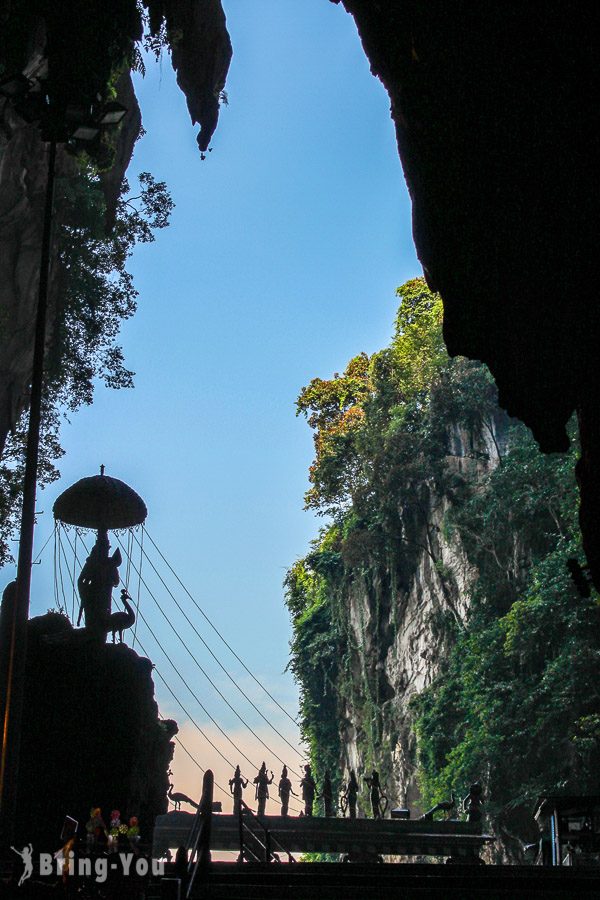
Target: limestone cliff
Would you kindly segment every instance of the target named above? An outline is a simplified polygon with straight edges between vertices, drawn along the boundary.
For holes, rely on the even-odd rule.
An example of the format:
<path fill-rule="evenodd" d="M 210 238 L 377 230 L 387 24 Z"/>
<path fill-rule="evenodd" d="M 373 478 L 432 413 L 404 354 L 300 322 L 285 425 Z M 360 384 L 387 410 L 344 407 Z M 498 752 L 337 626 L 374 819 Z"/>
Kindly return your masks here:
<path fill-rule="evenodd" d="M 329 769 L 341 783 L 353 768 L 361 782 L 360 810 L 366 815 L 370 805 L 364 776 L 378 768 L 390 802 L 410 807 L 414 816 L 441 800 L 465 796 L 472 781 L 483 780 L 489 823 L 501 837 L 497 858 L 521 858 L 522 842 L 536 839 L 531 812 L 538 794 L 598 790 L 594 755 L 600 748 L 599 696 L 593 687 L 600 677 L 600 607 L 588 583 L 578 593 L 568 573 L 582 556 L 573 465 L 577 445 L 571 430 L 571 453 L 550 458 L 540 452 L 527 429 L 501 411 L 490 374 L 483 366 L 447 356 L 441 336 L 441 301 L 418 278 L 398 289 L 402 300 L 392 345 L 369 359 L 364 353 L 350 361 L 344 373 L 329 380 L 315 379 L 299 394 L 298 407 L 314 430 L 316 457 L 311 467 L 307 505 L 331 516 L 306 555 L 292 566 L 286 578 L 286 601 L 292 617 L 291 668 L 299 684 L 301 723 L 318 779 Z"/>
<path fill-rule="evenodd" d="M 423 811 L 416 773 L 416 742 L 410 701 L 424 690 L 443 671 L 457 628 L 465 626 L 469 601 L 478 573 L 457 532 L 447 533 L 446 524 L 452 500 L 431 484 L 423 483 L 419 517 L 402 510 L 401 497 L 397 502 L 405 524 L 401 570 L 396 570 L 390 556 L 387 563 L 349 573 L 341 592 L 338 609 L 348 622 L 348 645 L 351 649 L 345 676 L 341 710 L 341 767 L 345 781 L 351 769 L 367 774 L 373 766 L 381 768 L 392 804 L 410 807 L 414 816 Z M 454 426 L 448 429 L 449 447 L 448 468 L 467 480 L 474 488 L 499 464 L 499 453 L 505 452 L 508 432 L 508 420 L 499 410 L 491 429 L 474 438 L 463 429 Z M 369 811 L 363 794 L 363 812 Z"/>

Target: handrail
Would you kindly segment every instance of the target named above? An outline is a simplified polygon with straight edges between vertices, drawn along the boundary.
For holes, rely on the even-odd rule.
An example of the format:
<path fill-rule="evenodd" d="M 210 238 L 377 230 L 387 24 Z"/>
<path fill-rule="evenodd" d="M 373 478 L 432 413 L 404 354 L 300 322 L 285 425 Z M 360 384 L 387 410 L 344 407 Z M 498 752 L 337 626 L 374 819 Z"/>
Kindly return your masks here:
<path fill-rule="evenodd" d="M 190 862 L 192 858 L 191 854 L 192 848 L 196 847 L 201 826 L 202 819 L 201 818 L 201 804 L 199 804 L 196 810 L 191 828 L 186 841 L 185 848 L 187 857 Z"/>
<path fill-rule="evenodd" d="M 211 861 L 210 843 L 213 807 L 214 777 L 212 770 L 207 769 L 203 777 L 203 786 L 201 798 L 188 841 L 189 845 L 188 880 L 186 898 L 190 897 L 195 879 L 199 872 L 205 872 Z"/>
<path fill-rule="evenodd" d="M 250 809 L 244 801 L 240 799 L 238 809 L 239 836 L 240 848 L 239 862 L 242 864 L 247 854 L 252 855 L 257 862 L 261 861 L 256 853 L 244 841 L 244 832 L 248 831 L 264 852 L 264 863 L 280 862 L 279 856 L 271 849 L 274 843 L 280 851 L 288 856 L 288 862 L 295 863 L 295 859 L 289 850 L 282 845 L 264 821 Z M 264 831 L 264 844 L 247 823 L 244 818 L 255 820 Z"/>

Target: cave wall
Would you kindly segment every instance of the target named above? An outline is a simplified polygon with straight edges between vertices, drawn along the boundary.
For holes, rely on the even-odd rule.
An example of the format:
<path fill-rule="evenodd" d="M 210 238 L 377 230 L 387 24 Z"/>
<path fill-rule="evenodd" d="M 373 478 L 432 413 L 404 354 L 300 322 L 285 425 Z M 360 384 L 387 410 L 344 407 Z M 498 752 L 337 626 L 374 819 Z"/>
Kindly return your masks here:
<path fill-rule="evenodd" d="M 530 426 L 544 451 L 566 450 L 565 422 L 577 410 L 582 438 L 582 458 L 578 470 L 582 501 L 581 526 L 592 579 L 600 588 L 600 523 L 599 308 L 591 292 L 597 279 L 596 227 L 598 208 L 594 166 L 598 141 L 597 76 L 595 59 L 597 15 L 594 5 L 554 0 L 543 5 L 405 0 L 337 0 L 354 18 L 373 71 L 388 89 L 400 155 L 412 200 L 415 244 L 430 286 L 442 293 L 445 309 L 445 337 L 450 352 L 487 362 L 499 387 L 501 406 Z M 0 211 L 0 328 L 6 333 L 8 321 L 16 323 L 15 334 L 0 339 L 0 444 L 26 404 L 42 171 L 32 135 L 24 134 L 10 152 L 6 146 L 13 126 L 5 107 L 0 109 L 0 195 L 7 197 Z M 36 2 L 23 7 L 0 1 L 0 12 L 7 36 L 27 34 L 27 67 L 46 62 L 62 96 L 75 84 L 91 95 L 104 86 L 114 55 L 122 54 L 142 33 L 139 10 L 133 0 L 113 0 L 91 4 L 85 24 L 74 0 L 60 6 Z M 199 147 L 206 149 L 217 123 L 220 93 L 224 87 L 232 51 L 221 0 L 146 0 L 151 30 L 156 37 L 164 23 L 179 84 L 185 93 L 192 121 L 200 123 Z M 16 55 L 0 33 L 0 64 L 16 66 Z M 109 29 L 110 37 L 100 47 L 98 21 Z M 20 251 L 5 233 L 16 234 Z"/>
<path fill-rule="evenodd" d="M 445 309 L 445 337 L 450 352 L 487 362 L 499 386 L 501 406 L 530 426 L 545 452 L 567 448 L 566 421 L 577 410 L 582 438 L 582 457 L 578 472 L 582 498 L 581 521 L 585 549 L 594 582 L 600 588 L 600 543 L 596 538 L 600 524 L 599 308 L 591 292 L 597 279 L 596 227 L 598 208 L 594 163 L 598 142 L 596 50 L 597 16 L 595 5 L 553 0 L 542 5 L 405 0 L 337 0 L 354 18 L 373 71 L 388 89 L 400 154 L 412 200 L 415 244 L 430 286 L 442 293 Z M 41 161 L 32 134 L 23 134 L 11 151 L 6 149 L 13 127 L 4 101 L 0 101 L 0 195 L 6 198 L 0 210 L 0 326 L 4 334 L 13 322 L 15 335 L 0 337 L 0 445 L 26 403 L 42 177 Z M 84 23 L 77 3 L 16 5 L 0 1 L 4 32 L 0 33 L 0 65 L 16 66 L 17 57 L 8 39 L 25 34 L 28 54 L 24 71 L 46 63 L 62 97 L 75 85 L 91 96 L 104 86 L 114 60 L 143 33 L 139 10 L 133 0 L 113 0 L 91 4 Z M 203 151 L 217 124 L 220 93 L 224 86 L 232 51 L 221 0 L 146 0 L 151 30 L 156 37 L 164 23 L 180 87 L 185 92 L 191 119 L 202 126 L 197 142 Z M 101 45 L 102 22 L 110 34 Z"/>
<path fill-rule="evenodd" d="M 92 99 L 106 96 L 108 82 L 113 80 L 117 99 L 128 111 L 117 133 L 113 162 L 100 174 L 107 206 L 107 228 L 112 226 L 117 198 L 141 128 L 141 117 L 127 58 L 133 59 L 134 42 L 143 36 L 139 5 L 133 0 L 104 0 L 89 4 L 84 18 L 76 0 L 54 5 L 38 1 L 24 6 L 0 1 L 0 76 L 21 72 L 33 82 L 40 78 L 48 83 L 53 103 L 61 111 L 67 103 L 87 107 Z M 42 236 L 44 198 L 47 174 L 47 144 L 42 141 L 39 128 L 17 115 L 10 100 L 0 96 L 0 455 L 8 435 L 28 405 Z M 218 122 L 220 98 L 233 52 L 220 0 L 146 0 L 150 29 L 156 38 L 164 28 L 166 45 L 179 85 L 184 92 L 192 122 L 200 125 L 197 141 L 201 152 L 207 149 Z M 77 170 L 75 161 L 60 143 L 57 150 L 56 176 L 71 175 Z M 51 274 L 47 331 L 47 351 L 51 344 L 56 317 L 56 280 Z"/>
<path fill-rule="evenodd" d="M 586 286 L 593 262 L 590 226 L 596 204 L 590 154 L 597 141 L 594 57 L 592 51 L 596 19 L 586 4 L 574 16 L 572 4 L 554 1 L 538 7 L 531 4 L 411 2 L 344 0 L 343 6 L 354 16 L 372 69 L 388 89 L 400 154 L 412 200 L 415 244 L 429 282 L 443 295 L 445 337 L 450 353 L 486 361 L 499 386 L 501 404 L 531 427 L 544 450 L 565 450 L 564 429 L 595 363 L 598 322 L 597 304 L 591 303 Z"/>
<path fill-rule="evenodd" d="M 340 0 L 353 16 L 373 72 L 389 92 L 401 159 L 412 201 L 414 241 L 429 284 L 444 300 L 444 334 L 449 352 L 486 362 L 497 382 L 501 406 L 530 427 L 544 452 L 567 449 L 566 422 L 578 411 L 583 456 L 577 470 L 581 493 L 581 522 L 584 545 L 594 584 L 600 587 L 600 525 L 599 306 L 592 293 L 597 280 L 598 195 L 594 170 L 598 146 L 597 66 L 595 61 L 598 29 L 596 6 L 555 0 L 544 4 L 458 3 L 382 0 Z"/>
<path fill-rule="evenodd" d="M 26 122 L 13 108 L 7 98 L 0 98 L 0 455 L 9 432 L 13 431 L 23 410 L 28 407 L 37 303 L 46 187 L 48 172 L 48 144 L 43 141 L 38 125 Z M 141 129 L 141 115 L 129 73 L 126 69 L 116 83 L 116 99 L 128 108 L 117 136 L 113 165 L 101 177 L 107 209 L 107 226 L 111 224 L 124 175 Z M 24 74 L 32 80 L 47 70 L 45 30 L 39 26 Z M 50 274 L 46 337 L 46 351 L 51 348 L 57 313 L 57 268 L 51 266 Z M 58 144 L 55 171 L 57 179 L 76 177 L 77 161 L 67 151 L 64 144 Z M 60 208 L 54 203 L 54 231 L 61 222 Z"/>

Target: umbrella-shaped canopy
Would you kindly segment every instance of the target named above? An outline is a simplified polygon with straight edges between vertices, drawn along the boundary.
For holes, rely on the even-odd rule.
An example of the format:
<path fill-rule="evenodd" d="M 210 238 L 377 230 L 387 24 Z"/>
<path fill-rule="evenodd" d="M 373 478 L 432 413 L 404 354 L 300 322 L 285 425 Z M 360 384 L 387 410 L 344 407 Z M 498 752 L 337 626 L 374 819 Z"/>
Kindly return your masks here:
<path fill-rule="evenodd" d="M 143 523 L 148 515 L 145 503 L 134 490 L 121 480 L 102 474 L 81 479 L 62 493 L 55 502 L 53 508 L 54 518 L 68 524 L 100 530 L 112 530 L 129 528 Z"/>

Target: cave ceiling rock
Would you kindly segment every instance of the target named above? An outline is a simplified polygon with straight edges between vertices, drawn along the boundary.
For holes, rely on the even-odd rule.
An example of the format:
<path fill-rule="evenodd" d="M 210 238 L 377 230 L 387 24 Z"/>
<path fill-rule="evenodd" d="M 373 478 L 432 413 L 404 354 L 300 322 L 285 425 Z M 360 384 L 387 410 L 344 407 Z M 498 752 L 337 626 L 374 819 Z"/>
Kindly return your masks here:
<path fill-rule="evenodd" d="M 36 126 L 20 121 L 5 100 L 0 100 L 0 452 L 28 402 L 42 232 L 42 215 L 46 176 L 46 151 Z M 0 61 L 6 70 L 19 67 L 29 78 L 46 74 L 52 81 L 54 102 L 60 106 L 75 101 L 84 106 L 93 98 L 104 95 L 117 59 L 125 59 L 141 35 L 141 21 L 135 0 L 93 0 L 83 17 L 79 0 L 64 0 L 60 4 L 37 1 L 18 7 L 0 2 L 0 14 L 9 26 L 0 35 Z M 199 150 L 206 150 L 217 125 L 220 99 L 233 52 L 220 0 L 149 0 L 146 5 L 155 32 L 165 20 L 177 82 L 185 95 L 192 122 L 200 124 Z M 129 110 L 118 133 L 113 166 L 100 175 L 106 200 L 108 227 L 113 220 L 121 184 L 141 128 L 141 117 L 128 66 L 124 67 L 115 85 L 116 97 Z M 57 154 L 57 174 L 64 175 L 73 170 L 73 161 L 60 145 Z M 50 342 L 56 306 L 52 298 L 53 283 L 51 278 L 47 329 Z M 17 41 L 9 42 L 10 34 L 26 35 L 19 53 L 14 50 Z"/>
<path fill-rule="evenodd" d="M 581 521 L 584 546 L 595 585 L 600 589 L 600 353 L 600 305 L 596 297 L 598 197 L 596 165 L 598 138 L 597 7 L 554 0 L 543 5 L 402 0 L 333 0 L 354 17 L 371 69 L 389 93 L 399 152 L 412 202 L 414 243 L 430 287 L 440 292 L 444 303 L 444 334 L 449 353 L 485 361 L 497 382 L 501 406 L 529 426 L 544 452 L 564 451 L 568 446 L 566 424 L 577 410 L 583 454 L 577 472 L 581 493 Z"/>
<path fill-rule="evenodd" d="M 151 26 L 155 34 L 164 16 L 170 44 L 173 67 L 177 76 L 177 83 L 185 95 L 190 116 L 193 124 L 200 123 L 200 132 L 197 139 L 201 152 L 206 150 L 217 126 L 221 98 L 233 52 L 221 0 L 150 0 L 149 7 Z"/>

